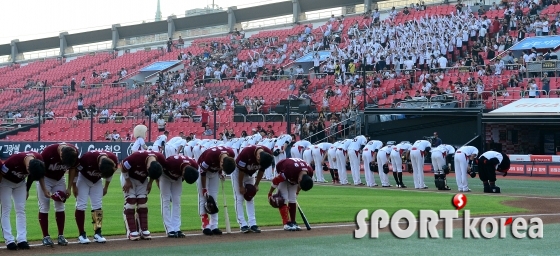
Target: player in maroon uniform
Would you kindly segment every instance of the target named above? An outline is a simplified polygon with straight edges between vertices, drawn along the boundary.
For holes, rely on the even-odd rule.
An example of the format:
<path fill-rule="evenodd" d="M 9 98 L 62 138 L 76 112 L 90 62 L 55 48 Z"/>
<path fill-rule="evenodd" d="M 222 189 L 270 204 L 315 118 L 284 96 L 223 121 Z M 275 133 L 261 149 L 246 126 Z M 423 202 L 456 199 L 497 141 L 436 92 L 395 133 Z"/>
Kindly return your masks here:
<path fill-rule="evenodd" d="M 73 181 L 76 176 L 76 168 L 78 164 L 79 154 L 77 148 L 73 145 L 65 143 L 58 143 L 46 147 L 41 153 L 43 159 L 46 167 L 45 177 L 38 182 L 37 189 L 39 205 L 39 222 L 43 235 L 43 245 L 48 246 L 52 246 L 53 242 L 49 234 L 48 226 L 49 222 L 48 217 L 48 213 L 50 209 L 50 204 L 51 194 L 65 194 L 65 199 L 71 194 Z M 64 246 L 68 244 L 64 236 L 65 214 L 65 206 L 63 200 L 54 200 L 55 213 L 55 217 L 58 230 L 58 244 Z M 68 169 L 68 181 L 64 180 L 64 175 Z M 45 187 L 46 191 L 40 189 Z"/>
<path fill-rule="evenodd" d="M 133 241 L 141 239 L 151 239 L 151 234 L 148 230 L 148 219 L 147 196 L 151 189 L 153 181 L 161 177 L 163 170 L 163 166 L 166 162 L 165 157 L 161 153 L 153 151 L 138 151 L 123 160 L 121 177 L 120 179 L 125 198 L 124 210 L 123 212 L 128 238 Z"/>
<path fill-rule="evenodd" d="M 165 231 L 169 238 L 182 238 L 186 235 L 180 230 L 181 224 L 181 206 L 182 182 L 183 179 L 189 184 L 195 183 L 198 178 L 198 165 L 194 159 L 181 155 L 175 155 L 167 158 L 164 166 L 163 173 L 158 180 L 160 190 L 161 208 Z"/>
<path fill-rule="evenodd" d="M 101 230 L 103 217 L 102 202 L 102 197 L 106 194 L 113 175 L 117 168 L 118 162 L 116 155 L 111 152 L 105 151 L 90 151 L 82 155 L 79 161 L 78 169 L 78 175 L 77 179 L 74 183 L 74 189 L 78 192 L 76 202 L 75 218 L 79 233 L 79 243 L 86 244 L 90 242 L 87 236 L 84 228 L 85 218 L 85 211 L 87 207 L 88 197 L 91 203 L 91 212 L 92 222 L 94 229 L 94 241 L 100 243 L 105 243 L 106 239 L 102 235 Z M 105 185 L 103 186 L 102 178 L 105 179 Z"/>
<path fill-rule="evenodd" d="M 30 249 L 27 239 L 26 216 L 25 207 L 29 189 L 33 181 L 42 178 L 45 172 L 45 166 L 39 153 L 33 152 L 22 152 L 11 156 L 2 164 L 0 160 L 1 169 L 0 174 L 0 191 L 1 217 L 1 223 L 4 240 L 9 250 L 26 249 Z M 12 198 L 16 214 L 16 222 L 17 240 L 12 234 L 12 230 L 10 221 L 10 217 L 12 205 Z"/>
<path fill-rule="evenodd" d="M 279 161 L 276 166 L 276 170 L 278 174 L 273 180 L 268 196 L 269 200 L 272 200 L 272 194 L 275 190 L 277 188 L 284 201 L 288 203 L 287 207 L 285 204 L 280 205 L 279 209 L 284 225 L 284 230 L 289 231 L 301 231 L 300 227 L 296 224 L 295 217 L 296 219 L 297 200 L 297 196 L 301 190 L 306 191 L 310 190 L 313 186 L 313 169 L 306 162 L 301 159 L 295 158 L 290 158 Z"/>
<path fill-rule="evenodd" d="M 251 231 L 257 233 L 261 232 L 256 223 L 254 200 L 246 201 L 244 195 L 246 191 L 244 187 L 248 184 L 253 185 L 258 193 L 258 186 L 266 169 L 272 164 L 273 160 L 272 152 L 269 148 L 262 146 L 248 146 L 243 149 L 236 158 L 236 170 L 231 174 L 232 185 L 234 190 L 235 208 L 238 222 L 242 232 L 246 233 Z M 246 206 L 248 221 L 245 218 L 243 207 L 244 200 L 246 202 Z M 256 180 L 253 176 L 257 172 Z"/>
<path fill-rule="evenodd" d="M 200 179 L 198 179 L 197 184 L 199 195 L 199 213 L 201 217 L 203 234 L 208 235 L 221 235 L 222 231 L 218 229 L 218 213 L 208 212 L 205 206 L 207 202 L 214 203 L 218 193 L 219 187 L 219 180 L 224 178 L 220 171 L 223 171 L 229 175 L 235 170 L 235 152 L 229 147 L 218 146 L 216 147 L 210 147 L 203 152 L 198 159 L 200 176 Z"/>

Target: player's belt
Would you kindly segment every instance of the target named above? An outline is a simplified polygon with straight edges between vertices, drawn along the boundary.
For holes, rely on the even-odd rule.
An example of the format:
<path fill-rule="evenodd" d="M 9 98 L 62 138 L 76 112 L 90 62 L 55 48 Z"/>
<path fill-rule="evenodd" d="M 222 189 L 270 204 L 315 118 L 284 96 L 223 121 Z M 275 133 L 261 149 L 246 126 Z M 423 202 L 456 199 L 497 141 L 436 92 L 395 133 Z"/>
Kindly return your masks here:
<path fill-rule="evenodd" d="M 418 148 L 415 147 L 411 148 L 411 150 L 418 150 L 416 149 Z"/>

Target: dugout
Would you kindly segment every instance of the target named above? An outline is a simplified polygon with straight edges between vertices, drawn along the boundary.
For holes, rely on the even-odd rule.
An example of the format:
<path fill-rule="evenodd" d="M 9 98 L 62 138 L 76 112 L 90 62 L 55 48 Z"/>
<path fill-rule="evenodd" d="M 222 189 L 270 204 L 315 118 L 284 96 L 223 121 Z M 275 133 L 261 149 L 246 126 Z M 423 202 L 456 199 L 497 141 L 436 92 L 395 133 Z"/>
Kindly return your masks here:
<path fill-rule="evenodd" d="M 491 150 L 502 151 L 508 154 L 547 155 L 560 155 L 560 98 L 524 98 L 492 111 L 488 113 L 484 113 L 481 121 L 485 134 L 484 139 L 483 150 Z"/>

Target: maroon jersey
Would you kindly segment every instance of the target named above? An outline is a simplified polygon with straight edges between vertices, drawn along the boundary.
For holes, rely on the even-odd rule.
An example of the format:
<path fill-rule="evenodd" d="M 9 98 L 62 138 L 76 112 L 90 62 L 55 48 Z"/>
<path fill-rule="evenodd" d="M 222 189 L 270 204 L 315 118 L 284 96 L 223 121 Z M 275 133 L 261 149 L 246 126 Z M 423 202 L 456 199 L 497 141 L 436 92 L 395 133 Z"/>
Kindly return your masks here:
<path fill-rule="evenodd" d="M 257 150 L 262 149 L 266 152 L 272 155 L 272 151 L 264 146 L 256 145 L 250 145 L 252 146 L 245 147 L 238 155 L 236 160 L 236 164 L 239 171 L 243 172 L 250 176 L 252 176 L 255 172 L 260 171 L 262 172 L 265 171 L 265 167 L 263 169 L 257 161 L 257 153 L 256 155 Z"/>
<path fill-rule="evenodd" d="M 231 148 L 222 146 L 214 146 L 216 147 L 211 147 L 205 150 L 200 156 L 198 160 L 198 164 L 200 168 L 200 172 L 203 176 L 207 172 L 217 172 L 221 170 L 220 165 L 220 156 L 225 153 L 230 157 L 235 157 L 235 154 Z"/>
<path fill-rule="evenodd" d="M 110 159 L 117 165 L 118 163 L 118 158 L 111 152 L 94 150 L 96 151 L 91 151 L 86 153 L 81 156 L 77 170 L 87 179 L 94 183 L 98 182 L 101 178 L 101 173 L 99 169 L 99 160 L 101 156 L 106 156 Z"/>
<path fill-rule="evenodd" d="M 198 165 L 195 160 L 189 157 L 181 155 L 174 155 L 174 156 L 167 157 L 165 166 L 163 173 L 170 178 L 174 180 L 178 180 L 178 179 L 182 178 L 182 171 L 188 164 L 196 169 L 198 169 Z"/>
<path fill-rule="evenodd" d="M 67 166 L 62 164 L 61 157 L 58 151 L 59 146 L 64 144 L 65 145 L 75 148 L 78 153 L 77 149 L 74 145 L 66 143 L 60 143 L 58 144 L 53 144 L 47 147 L 42 151 L 41 155 L 44 161 L 46 169 L 45 177 L 53 179 L 58 181 L 62 178 L 68 169 L 72 168 L 76 168 L 79 162 L 77 157 L 76 161 L 76 166 Z"/>
<path fill-rule="evenodd" d="M 38 153 L 34 152 L 23 152 L 11 155 L 4 163 L 1 169 L 3 177 L 2 178 L 14 183 L 19 183 L 25 180 L 29 174 L 27 169 L 25 165 L 25 158 L 29 156 L 33 157 L 39 160 L 43 160 L 42 156 Z"/>
<path fill-rule="evenodd" d="M 164 166 L 166 162 L 164 155 L 158 152 L 152 151 L 138 151 L 125 158 L 123 161 L 122 167 L 128 171 L 129 177 L 137 180 L 141 182 L 145 182 L 148 176 L 148 172 L 147 159 L 151 156 L 155 156 L 157 162 Z"/>
<path fill-rule="evenodd" d="M 296 158 L 289 158 L 281 160 L 277 163 L 276 167 L 276 171 L 279 175 L 273 179 L 273 185 L 277 185 L 281 182 L 286 180 L 292 184 L 298 184 L 299 175 L 302 171 L 306 171 L 309 176 L 313 177 L 313 170 L 304 160 Z"/>

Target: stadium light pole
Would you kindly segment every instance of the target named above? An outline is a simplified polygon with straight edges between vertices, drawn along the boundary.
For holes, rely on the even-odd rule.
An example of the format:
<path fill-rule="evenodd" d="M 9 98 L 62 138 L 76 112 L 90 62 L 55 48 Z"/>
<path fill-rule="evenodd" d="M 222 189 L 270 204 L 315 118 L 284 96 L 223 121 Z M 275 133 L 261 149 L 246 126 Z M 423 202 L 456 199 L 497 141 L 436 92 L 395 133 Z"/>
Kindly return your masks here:
<path fill-rule="evenodd" d="M 39 108 L 38 111 L 38 141 L 42 140 L 41 139 L 41 108 Z"/>
<path fill-rule="evenodd" d="M 290 119 L 291 107 L 291 93 L 288 97 L 288 102 L 286 114 L 287 128 L 287 134 L 291 134 L 291 123 Z"/>
<path fill-rule="evenodd" d="M 152 113 L 152 107 L 153 106 L 149 105 L 148 110 L 149 113 L 148 114 L 149 123 L 148 130 L 148 142 L 151 142 L 151 135 L 152 119 L 151 121 Z"/>
<path fill-rule="evenodd" d="M 216 139 L 217 137 L 216 132 L 217 134 L 217 110 L 216 97 L 214 97 L 213 100 L 213 113 L 214 117 L 213 126 L 213 139 Z"/>
<path fill-rule="evenodd" d="M 363 92 L 363 96 L 364 112 L 365 110 L 367 101 L 366 80 L 366 58 L 364 55 L 362 65 L 361 64 L 362 73 L 362 82 Z"/>
<path fill-rule="evenodd" d="M 90 142 L 94 141 L 93 140 L 94 123 L 94 109 L 93 105 L 89 107 L 90 109 Z"/>

